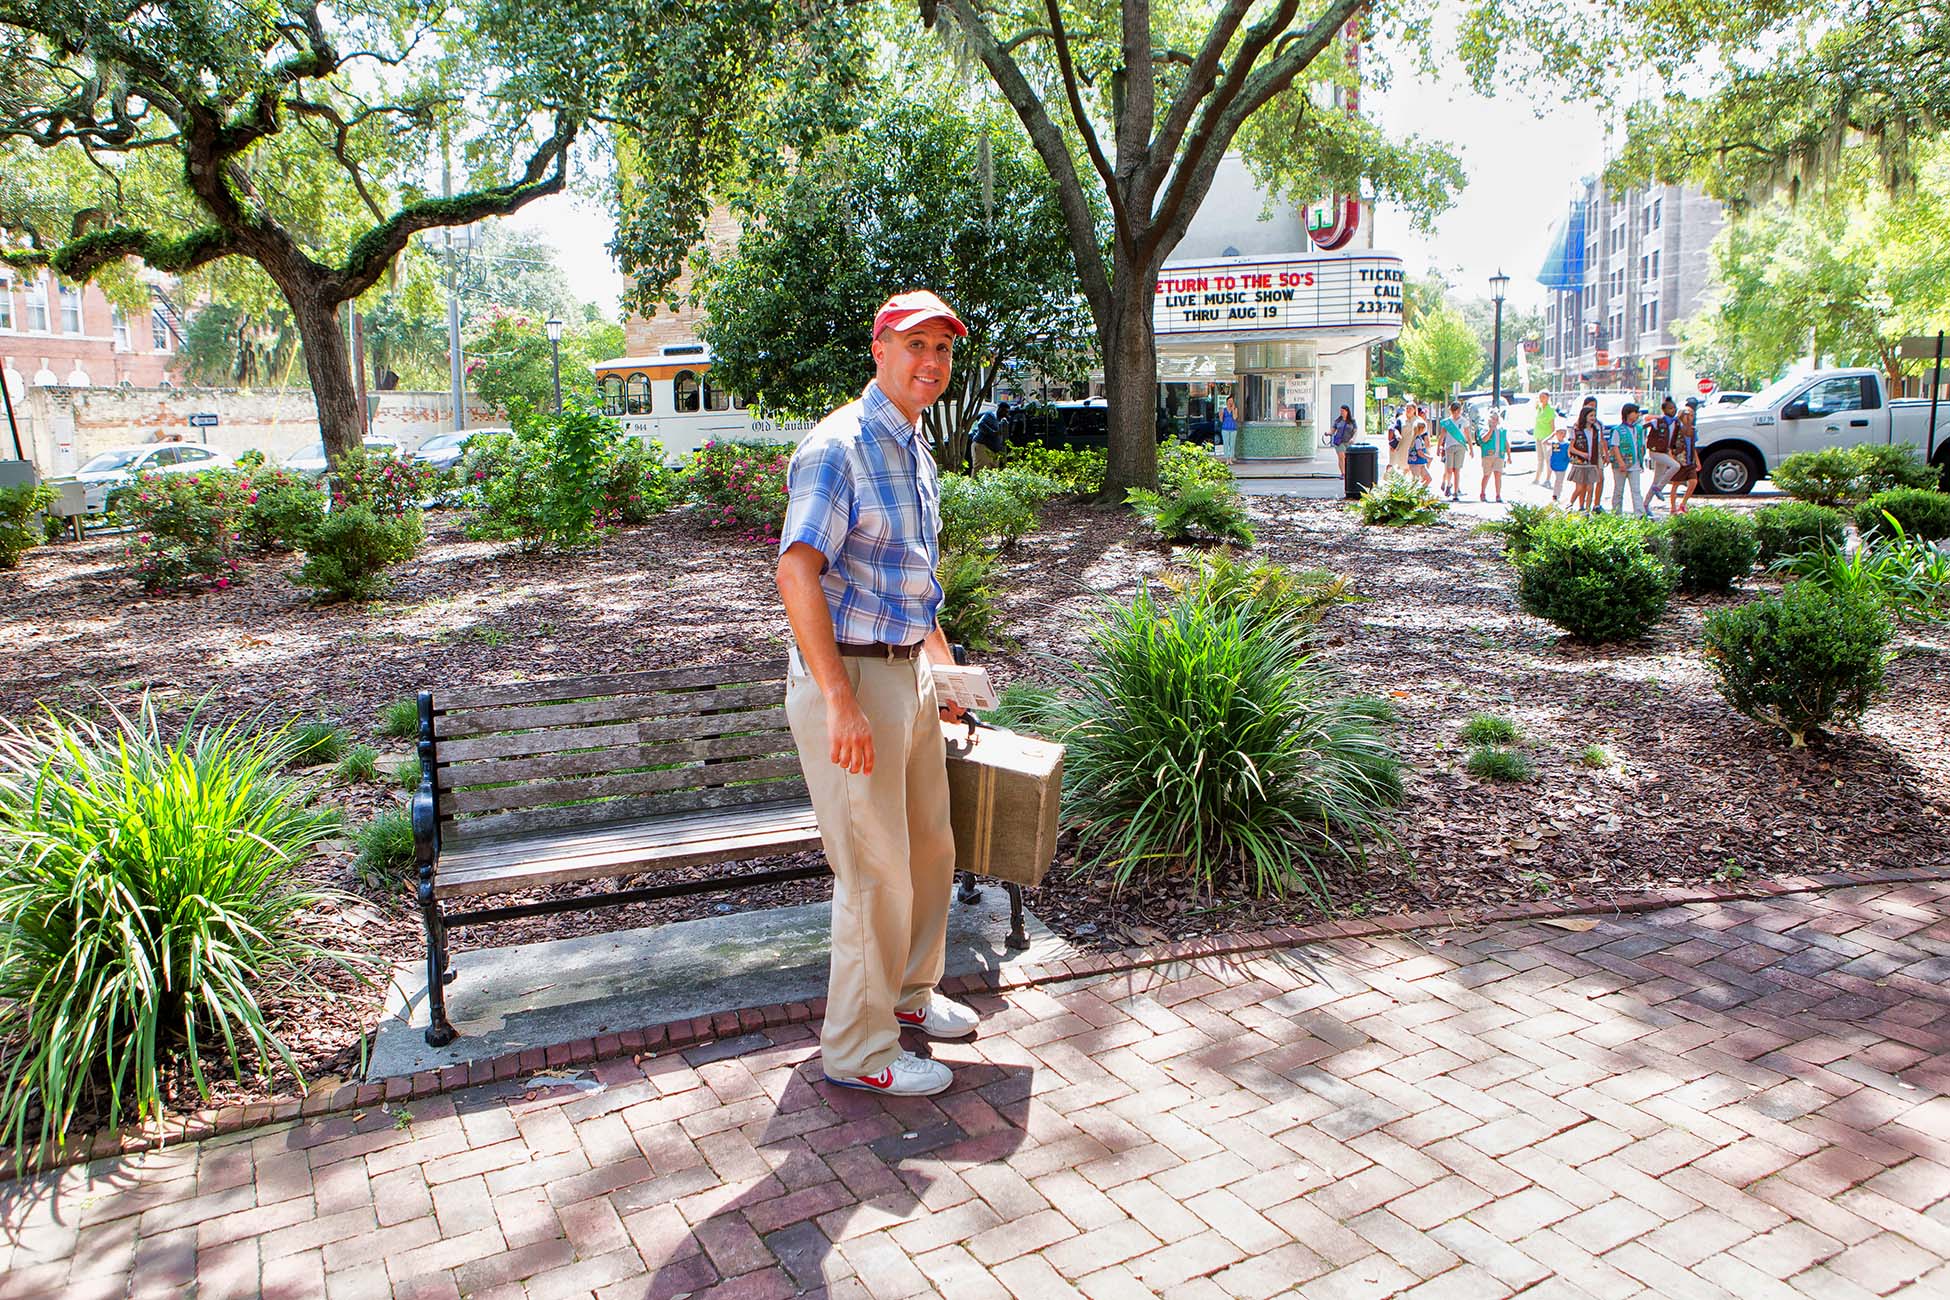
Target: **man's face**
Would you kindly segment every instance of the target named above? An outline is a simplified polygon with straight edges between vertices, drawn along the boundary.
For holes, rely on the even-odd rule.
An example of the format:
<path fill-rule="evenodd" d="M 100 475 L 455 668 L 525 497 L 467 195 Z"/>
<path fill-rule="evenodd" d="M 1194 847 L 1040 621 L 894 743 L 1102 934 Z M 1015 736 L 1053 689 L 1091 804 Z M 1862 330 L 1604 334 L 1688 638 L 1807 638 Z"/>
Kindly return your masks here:
<path fill-rule="evenodd" d="M 907 414 L 916 416 L 940 397 L 949 384 L 956 335 L 945 323 L 931 320 L 905 332 L 887 328 L 873 341 L 872 351 L 876 364 L 876 381 L 884 394 Z"/>

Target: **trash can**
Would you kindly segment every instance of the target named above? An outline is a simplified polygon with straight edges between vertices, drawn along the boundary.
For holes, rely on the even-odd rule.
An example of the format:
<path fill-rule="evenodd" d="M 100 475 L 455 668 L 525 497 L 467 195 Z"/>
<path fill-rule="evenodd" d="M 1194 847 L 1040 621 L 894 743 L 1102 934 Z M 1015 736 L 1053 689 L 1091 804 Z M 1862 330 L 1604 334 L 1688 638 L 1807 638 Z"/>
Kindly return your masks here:
<path fill-rule="evenodd" d="M 1374 443 L 1356 442 L 1345 447 L 1345 464 L 1344 483 L 1346 500 L 1355 500 L 1377 484 L 1379 475 L 1379 449 Z"/>

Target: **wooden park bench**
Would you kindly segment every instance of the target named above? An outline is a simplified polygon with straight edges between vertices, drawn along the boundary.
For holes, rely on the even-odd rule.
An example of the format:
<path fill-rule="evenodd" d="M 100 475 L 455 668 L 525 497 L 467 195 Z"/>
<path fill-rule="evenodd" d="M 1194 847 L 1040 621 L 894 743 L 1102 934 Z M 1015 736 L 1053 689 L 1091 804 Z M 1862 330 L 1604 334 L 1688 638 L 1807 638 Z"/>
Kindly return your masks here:
<path fill-rule="evenodd" d="M 428 691 L 418 694 L 421 784 L 412 804 L 418 898 L 428 938 L 428 1043 L 440 1047 L 457 1036 L 446 1015 L 444 986 L 454 978 L 447 944 L 450 929 L 524 917 L 809 878 L 826 873 L 825 865 L 690 879 L 450 913 L 442 906 L 570 882 L 620 878 L 819 848 L 820 837 L 784 710 L 787 658 L 781 654 L 691 667 Z M 1024 947 L 1019 888 L 1009 886 L 1014 924 L 1010 947 Z M 965 875 L 962 900 L 979 897 Z"/>

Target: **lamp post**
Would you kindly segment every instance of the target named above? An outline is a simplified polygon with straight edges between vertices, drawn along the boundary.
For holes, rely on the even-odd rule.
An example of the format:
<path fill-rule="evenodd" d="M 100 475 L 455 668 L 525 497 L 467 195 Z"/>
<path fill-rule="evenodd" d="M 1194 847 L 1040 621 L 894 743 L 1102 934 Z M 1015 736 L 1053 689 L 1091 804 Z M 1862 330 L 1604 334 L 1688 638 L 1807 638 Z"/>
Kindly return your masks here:
<path fill-rule="evenodd" d="M 1502 314 L 1509 277 L 1499 270 L 1490 280 L 1493 295 L 1495 315 L 1494 320 L 1492 370 L 1492 393 L 1491 412 L 1498 410 L 1501 405 L 1501 336 Z"/>
<path fill-rule="evenodd" d="M 560 364 L 559 343 L 563 330 L 563 322 L 552 315 L 545 323 L 546 333 L 551 345 L 553 378 L 554 406 L 558 414 L 562 409 L 562 397 L 560 379 Z"/>

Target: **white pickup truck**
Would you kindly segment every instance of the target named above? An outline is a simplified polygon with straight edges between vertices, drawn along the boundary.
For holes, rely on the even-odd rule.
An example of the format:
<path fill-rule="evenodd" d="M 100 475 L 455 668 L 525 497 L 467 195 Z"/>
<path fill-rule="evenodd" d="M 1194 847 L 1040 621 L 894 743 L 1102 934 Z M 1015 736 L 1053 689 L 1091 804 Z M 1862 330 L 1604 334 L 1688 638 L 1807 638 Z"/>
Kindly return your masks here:
<path fill-rule="evenodd" d="M 1803 373 L 1774 382 L 1739 405 L 1702 410 L 1697 420 L 1702 492 L 1744 494 L 1786 457 L 1799 452 L 1870 443 L 1910 443 L 1929 455 L 1929 400 L 1888 398 L 1881 373 L 1873 369 L 1839 369 Z M 1950 400 L 1940 403 L 1931 462 L 1950 474 Z"/>

